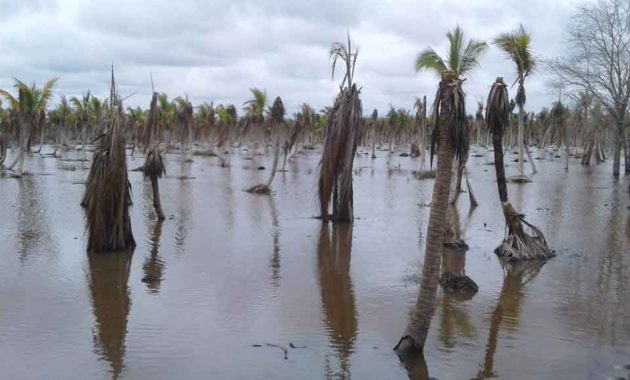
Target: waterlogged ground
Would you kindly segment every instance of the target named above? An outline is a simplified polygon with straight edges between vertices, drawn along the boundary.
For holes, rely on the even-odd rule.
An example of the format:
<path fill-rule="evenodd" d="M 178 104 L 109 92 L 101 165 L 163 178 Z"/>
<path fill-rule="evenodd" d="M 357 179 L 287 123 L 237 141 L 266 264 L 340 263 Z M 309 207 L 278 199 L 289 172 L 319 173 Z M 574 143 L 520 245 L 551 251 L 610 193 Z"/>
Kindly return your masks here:
<path fill-rule="evenodd" d="M 287 164 L 287 171 L 275 177 L 273 197 L 246 194 L 243 189 L 265 180 L 269 172 L 254 170 L 261 165 L 270 166 L 268 158 L 234 150 L 229 168 L 221 168 L 218 158 L 194 157 L 193 163 L 181 163 L 180 155 L 167 155 L 167 177 L 159 182 L 167 221 L 157 225 L 151 209 L 150 187 L 137 172 L 130 174 L 133 191 L 132 225 L 138 245 L 133 254 L 86 255 L 83 211 L 79 205 L 89 162 L 75 161 L 85 156 L 79 152 L 64 153 L 64 160 L 35 155 L 24 165 L 31 174 L 20 179 L 0 177 L 0 377 L 9 379 L 196 378 L 245 379 L 349 378 L 370 379 L 424 378 L 455 379 L 494 377 L 505 379 L 602 379 L 628 376 L 630 360 L 630 216 L 627 179 L 612 181 L 610 163 L 588 168 L 572 157 L 569 173 L 565 173 L 563 160 L 548 152 L 546 160 L 536 161 L 540 172 L 529 185 L 509 185 L 511 201 L 542 229 L 559 255 L 544 266 L 505 272 L 492 252 L 504 234 L 490 151 L 470 160 L 470 177 L 480 206 L 470 213 L 466 193 L 458 202 L 461 226 L 470 249 L 465 255 L 448 258 L 451 264 L 465 267 L 465 272 L 479 284 L 479 292 L 469 301 L 445 296 L 440 289 L 423 362 L 415 361 L 411 376 L 392 350 L 406 324 L 417 295 L 417 276 L 422 258 L 433 180 L 416 180 L 411 172 L 419 166 L 418 160 L 378 151 L 376 161 L 364 156 L 355 161 L 355 226 L 325 226 L 317 219 L 314 187 L 318 151 L 308 151 Z M 513 154 L 508 152 L 508 174 L 514 174 Z M 140 166 L 142 158 L 129 161 L 130 168 Z"/>

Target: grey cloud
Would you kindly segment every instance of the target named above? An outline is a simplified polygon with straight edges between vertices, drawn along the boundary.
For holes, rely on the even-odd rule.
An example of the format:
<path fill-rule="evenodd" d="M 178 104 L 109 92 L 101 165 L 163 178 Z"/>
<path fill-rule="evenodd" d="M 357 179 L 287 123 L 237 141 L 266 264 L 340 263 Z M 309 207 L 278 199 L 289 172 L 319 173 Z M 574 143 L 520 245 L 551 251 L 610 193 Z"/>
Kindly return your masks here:
<path fill-rule="evenodd" d="M 356 78 L 362 89 L 364 109 L 378 108 L 383 113 L 391 104 L 397 107 L 411 107 L 416 96 L 433 97 L 438 78 L 429 73 L 415 73 L 414 61 L 419 51 L 430 45 L 444 55 L 447 49 L 445 33 L 459 23 L 463 27 L 467 36 L 489 41 L 499 33 L 512 29 L 522 22 L 532 31 L 535 50 L 542 59 L 557 54 L 563 43 L 563 29 L 574 8 L 569 0 L 552 1 L 532 0 L 528 2 L 448 1 L 437 2 L 402 0 L 367 1 L 335 0 L 304 1 L 284 0 L 256 1 L 252 0 L 174 1 L 159 0 L 31 1 L 12 2 L 0 0 L 3 54 L 0 58 L 0 88 L 11 87 L 13 75 L 24 80 L 42 82 L 52 77 L 60 77 L 58 92 L 72 96 L 91 90 L 99 96 L 106 96 L 110 64 L 114 61 L 118 83 L 124 93 L 137 93 L 127 101 L 128 105 L 148 105 L 150 90 L 150 71 L 159 89 L 173 97 L 188 94 L 194 102 L 209 101 L 233 103 L 239 106 L 250 97 L 249 87 L 266 88 L 270 97 L 281 95 L 290 113 L 295 111 L 301 102 L 309 102 L 318 110 L 332 103 L 339 79 L 332 82 L 328 52 L 331 42 L 345 40 L 347 29 L 360 50 Z M 481 67 L 465 82 L 469 111 L 474 110 L 477 99 L 485 99 L 490 84 L 498 74 L 513 81 L 515 68 L 492 46 L 481 62 Z M 547 78 L 542 70 L 528 80 L 528 109 L 535 110 L 553 101 L 546 88 Z"/>

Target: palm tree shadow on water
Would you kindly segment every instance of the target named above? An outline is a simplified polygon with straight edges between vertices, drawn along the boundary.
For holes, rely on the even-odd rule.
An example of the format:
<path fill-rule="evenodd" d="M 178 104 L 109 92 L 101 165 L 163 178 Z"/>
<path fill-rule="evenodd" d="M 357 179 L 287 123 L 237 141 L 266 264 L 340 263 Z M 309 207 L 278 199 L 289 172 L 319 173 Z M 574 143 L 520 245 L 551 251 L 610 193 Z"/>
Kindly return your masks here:
<path fill-rule="evenodd" d="M 358 330 L 358 326 L 355 302 L 352 283 L 350 275 L 350 267 L 352 244 L 352 224 L 335 224 L 331 226 L 324 222 L 321 228 L 317 247 L 318 261 L 318 273 L 322 304 L 326 327 L 328 331 L 330 345 L 339 363 L 339 367 L 337 371 L 331 368 L 330 357 L 326 358 L 325 378 L 336 378 L 347 379 L 351 378 L 350 369 L 350 359 L 354 351 L 354 346 Z"/>
<path fill-rule="evenodd" d="M 280 244 L 280 231 L 279 220 L 275 202 L 273 195 L 269 194 L 268 198 L 271 216 L 272 226 L 273 249 L 273 253 L 270 259 L 270 268 L 271 276 L 270 274 L 271 283 L 274 288 L 278 288 L 280 284 L 280 277 L 281 279 L 280 271 L 281 267 L 280 256 L 281 249 Z"/>
<path fill-rule="evenodd" d="M 94 349 L 99 358 L 108 362 L 113 379 L 118 379 L 124 369 L 125 344 L 128 316 L 131 304 L 128 283 L 133 250 L 129 251 L 88 253 L 89 275 L 89 285 L 92 301 L 92 307 L 95 319 L 95 324 L 93 330 L 93 339 Z"/>
<path fill-rule="evenodd" d="M 143 267 L 144 276 L 141 281 L 145 283 L 150 294 L 155 294 L 159 293 L 161 283 L 164 278 L 163 274 L 165 265 L 164 261 L 159 254 L 160 242 L 162 231 L 163 221 L 159 220 L 156 220 L 152 231 L 147 231 L 148 238 L 150 245 L 150 255 L 146 257 Z"/>
<path fill-rule="evenodd" d="M 503 285 L 495 308 L 492 314 L 489 334 L 483 363 L 481 364 L 481 368 L 475 379 L 497 378 L 498 374 L 494 370 L 494 358 L 497 350 L 499 334 L 501 329 L 513 330 L 517 328 L 519 321 L 522 305 L 525 293 L 523 290 L 525 285 L 533 281 L 539 273 L 545 261 L 510 262 L 501 260 L 504 274 Z"/>

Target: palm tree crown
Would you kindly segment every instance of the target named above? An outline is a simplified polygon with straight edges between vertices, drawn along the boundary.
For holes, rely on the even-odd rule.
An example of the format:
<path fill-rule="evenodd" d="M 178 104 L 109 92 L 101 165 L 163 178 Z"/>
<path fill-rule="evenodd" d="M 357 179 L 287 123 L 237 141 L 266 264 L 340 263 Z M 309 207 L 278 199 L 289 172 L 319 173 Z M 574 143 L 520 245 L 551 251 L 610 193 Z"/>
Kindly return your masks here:
<path fill-rule="evenodd" d="M 447 38 L 449 42 L 449 50 L 447 60 L 445 60 L 432 48 L 428 48 L 421 52 L 416 60 L 416 71 L 426 70 L 435 72 L 439 75 L 446 71 L 450 71 L 454 73 L 459 77 L 463 76 L 478 67 L 480 55 L 488 48 L 487 42 L 471 39 L 464 45 L 464 33 L 460 27 L 456 26 L 455 30 L 447 32 Z"/>
<path fill-rule="evenodd" d="M 524 105 L 526 101 L 524 87 L 524 81 L 533 71 L 536 65 L 536 62 L 531 49 L 531 39 L 530 35 L 521 23 L 516 30 L 499 35 L 493 42 L 516 64 L 519 86 L 516 98 L 517 104 Z"/>

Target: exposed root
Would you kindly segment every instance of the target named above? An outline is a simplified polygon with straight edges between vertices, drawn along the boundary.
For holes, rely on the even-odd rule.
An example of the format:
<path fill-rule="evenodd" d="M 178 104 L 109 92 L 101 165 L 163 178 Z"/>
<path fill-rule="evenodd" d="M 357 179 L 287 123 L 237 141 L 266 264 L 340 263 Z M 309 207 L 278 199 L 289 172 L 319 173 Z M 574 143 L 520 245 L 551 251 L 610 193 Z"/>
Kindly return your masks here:
<path fill-rule="evenodd" d="M 446 293 L 453 294 L 472 295 L 476 294 L 478 290 L 478 286 L 471 278 L 466 275 L 457 274 L 448 272 L 443 273 L 439 280 L 439 284 L 440 284 Z"/>
<path fill-rule="evenodd" d="M 495 253 L 499 256 L 509 261 L 519 261 L 546 260 L 556 255 L 549 247 L 541 230 L 524 220 L 524 215 L 518 214 L 508 201 L 502 204 L 504 214 L 506 221 L 506 237 L 499 247 L 495 248 Z M 525 226 L 530 232 L 526 232 Z"/>

